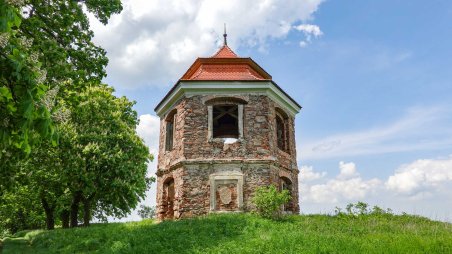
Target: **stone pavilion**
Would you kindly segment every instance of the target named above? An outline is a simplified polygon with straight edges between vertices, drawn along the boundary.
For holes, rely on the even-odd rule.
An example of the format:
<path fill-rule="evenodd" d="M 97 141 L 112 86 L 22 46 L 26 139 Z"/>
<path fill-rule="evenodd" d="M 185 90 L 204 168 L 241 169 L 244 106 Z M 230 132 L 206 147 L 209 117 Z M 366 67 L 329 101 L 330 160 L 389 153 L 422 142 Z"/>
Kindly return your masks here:
<path fill-rule="evenodd" d="M 281 209 L 289 213 L 298 213 L 298 170 L 296 156 L 294 118 L 302 107 L 277 85 L 266 71 L 250 58 L 240 57 L 229 48 L 224 33 L 224 45 L 211 57 L 197 59 L 154 109 L 160 119 L 160 133 L 157 178 L 157 213 L 159 219 L 184 218 L 216 212 L 231 212 L 248 211 L 253 209 L 252 197 L 257 187 L 273 184 L 291 193 L 292 200 Z"/>

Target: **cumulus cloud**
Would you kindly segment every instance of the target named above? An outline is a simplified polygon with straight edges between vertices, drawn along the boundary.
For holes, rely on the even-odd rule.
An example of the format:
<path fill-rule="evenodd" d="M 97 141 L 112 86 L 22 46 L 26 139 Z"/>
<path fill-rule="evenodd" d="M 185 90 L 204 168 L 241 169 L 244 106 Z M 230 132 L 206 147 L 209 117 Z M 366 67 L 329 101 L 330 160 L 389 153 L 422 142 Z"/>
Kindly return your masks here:
<path fill-rule="evenodd" d="M 315 38 L 319 37 L 323 35 L 323 33 L 317 25 L 307 24 L 302 24 L 292 27 L 296 30 L 304 33 L 306 37 L 306 40 L 303 40 L 299 42 L 300 47 L 304 47 L 308 45 L 311 41 L 313 37 Z"/>
<path fill-rule="evenodd" d="M 335 177 L 331 179 L 325 179 L 325 182 L 321 183 L 310 184 L 308 181 L 304 181 L 301 175 L 301 182 L 300 195 L 302 202 L 305 201 L 317 203 L 324 203 L 333 204 L 342 201 L 347 201 L 364 199 L 368 194 L 376 190 L 380 186 L 382 181 L 376 178 L 368 180 L 362 179 L 356 169 L 356 165 L 352 162 L 346 163 L 341 161 L 339 164 L 340 173 Z M 306 167 L 308 174 L 308 180 L 312 175 L 317 176 L 322 175 L 323 177 L 326 173 L 314 172 L 312 167 Z M 303 170 L 300 174 L 304 174 Z"/>
<path fill-rule="evenodd" d="M 419 192 L 428 192 L 433 191 L 452 181 L 452 157 L 445 159 L 439 159 L 435 160 L 431 159 L 425 159 L 417 160 L 409 164 L 403 165 L 396 170 L 395 174 L 389 177 L 385 184 L 388 189 L 402 194 L 413 195 Z"/>
<path fill-rule="evenodd" d="M 307 182 L 323 178 L 326 174 L 326 172 L 315 172 L 312 166 L 302 166 L 300 170 L 300 172 L 301 172 L 299 176 L 300 176 L 302 182 Z"/>
<path fill-rule="evenodd" d="M 322 33 L 316 25 L 293 25 L 312 19 L 312 15 L 317 9 L 323 0 L 239 0 L 224 1 L 194 0 L 189 1 L 167 0 L 123 0 L 124 9 L 121 14 L 113 16 L 108 25 L 104 27 L 90 14 L 90 22 L 95 34 L 94 41 L 105 48 L 110 61 L 108 67 L 108 82 L 115 86 L 130 88 L 141 86 L 168 86 L 180 77 L 197 56 L 211 56 L 222 42 L 223 23 L 227 23 L 228 31 L 228 43 L 232 48 L 245 47 L 256 47 L 264 51 L 269 39 L 285 39 L 290 31 L 298 31 L 304 33 L 309 41 L 312 36 L 317 37 Z"/>
<path fill-rule="evenodd" d="M 327 177 L 325 172 L 321 172 L 310 166 L 303 166 L 299 175 L 300 189 L 300 206 L 303 212 L 313 212 L 317 213 L 322 210 L 329 213 L 333 211 L 333 206 L 344 207 L 349 203 L 361 201 L 382 207 L 388 207 L 400 212 L 407 212 L 426 216 L 439 220 L 451 221 L 452 217 L 452 155 L 446 158 L 426 159 L 416 160 L 400 166 L 391 174 L 377 178 L 366 179 L 359 174 L 355 162 L 339 162 L 339 173 L 332 177 Z"/>
<path fill-rule="evenodd" d="M 339 179 L 347 179 L 355 177 L 359 176 L 356 170 L 356 166 L 355 163 L 351 162 L 350 163 L 346 163 L 342 161 L 340 161 L 339 164 L 340 173 L 338 176 Z"/>

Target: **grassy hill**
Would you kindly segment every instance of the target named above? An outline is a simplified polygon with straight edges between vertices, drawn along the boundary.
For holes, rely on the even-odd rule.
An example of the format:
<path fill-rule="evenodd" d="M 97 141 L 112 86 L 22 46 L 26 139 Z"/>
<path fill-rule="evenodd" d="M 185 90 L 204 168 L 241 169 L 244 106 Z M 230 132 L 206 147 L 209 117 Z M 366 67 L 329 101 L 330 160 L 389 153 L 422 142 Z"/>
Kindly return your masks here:
<path fill-rule="evenodd" d="M 151 220 L 145 220 L 140 222 L 97 224 L 88 228 L 58 229 L 51 231 L 38 230 L 36 231 L 20 232 L 13 237 L 3 239 L 3 253 L 165 253 L 452 253 L 452 224 L 433 221 L 420 217 L 408 215 L 365 215 L 357 216 L 299 215 L 289 216 L 280 221 L 266 220 L 251 214 L 218 214 L 200 218 L 158 223 Z"/>

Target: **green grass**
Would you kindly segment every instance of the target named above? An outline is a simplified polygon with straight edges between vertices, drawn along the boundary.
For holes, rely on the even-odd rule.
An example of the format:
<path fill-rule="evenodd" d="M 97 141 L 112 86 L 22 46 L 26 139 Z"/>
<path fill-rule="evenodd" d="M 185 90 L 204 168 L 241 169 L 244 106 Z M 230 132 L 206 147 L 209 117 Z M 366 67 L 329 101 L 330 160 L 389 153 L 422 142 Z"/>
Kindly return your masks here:
<path fill-rule="evenodd" d="M 220 214 L 199 218 L 157 223 L 151 220 L 145 220 L 141 222 L 100 224 L 85 228 L 28 231 L 17 234 L 13 237 L 3 239 L 3 253 L 169 253 L 452 253 L 452 224 L 433 221 L 421 217 L 406 215 L 365 215 L 357 217 L 349 216 L 310 215 L 290 216 L 280 221 L 271 221 L 249 214 Z"/>

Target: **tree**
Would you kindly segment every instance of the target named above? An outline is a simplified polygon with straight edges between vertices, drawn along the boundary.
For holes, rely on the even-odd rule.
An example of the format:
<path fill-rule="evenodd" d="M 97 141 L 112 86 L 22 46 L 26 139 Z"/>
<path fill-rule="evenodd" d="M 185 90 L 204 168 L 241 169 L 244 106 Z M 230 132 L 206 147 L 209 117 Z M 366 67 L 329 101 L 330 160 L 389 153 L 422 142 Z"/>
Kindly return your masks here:
<path fill-rule="evenodd" d="M 138 123 L 137 113 L 132 109 L 134 103 L 124 97 L 118 98 L 113 95 L 113 89 L 105 85 L 91 87 L 79 95 L 79 105 L 65 110 L 64 117 L 56 118 L 55 123 L 61 131 L 59 146 L 54 146 L 49 142 L 42 142 L 31 153 L 28 159 L 20 161 L 17 166 L 20 170 L 18 175 L 27 176 L 20 180 L 20 185 L 32 190 L 35 203 L 41 204 L 41 210 L 45 215 L 47 229 L 53 229 L 59 219 L 64 227 L 77 227 L 80 211 L 83 215 L 84 226 L 88 226 L 93 213 L 96 217 L 115 216 L 119 217 L 127 215 L 143 198 L 147 188 L 154 179 L 146 177 L 147 163 L 152 157 L 143 141 L 136 133 L 136 127 Z"/>
<path fill-rule="evenodd" d="M 88 226 L 94 210 L 96 217 L 113 216 L 120 217 L 129 214 L 144 197 L 147 188 L 154 179 L 146 177 L 147 163 L 151 158 L 149 151 L 140 137 L 136 134 L 136 127 L 138 123 L 137 113 L 132 109 L 134 102 L 130 102 L 124 97 L 118 98 L 113 95 L 113 89 L 106 86 L 90 88 L 80 95 L 80 104 L 72 112 L 72 121 L 77 132 L 77 138 L 74 142 L 74 148 L 81 160 L 80 168 L 74 169 L 68 169 L 69 188 L 73 195 L 71 207 L 71 221 L 74 227 L 76 224 L 79 204 L 83 204 L 84 225 Z"/>
<path fill-rule="evenodd" d="M 120 0 L 100 0 L 72 1 L 60 0 L 52 1 L 30 0 L 0 0 L 0 114 L 3 118 L 0 122 L 0 159 L 3 163 L 0 167 L 0 193 L 7 185 L 11 185 L 15 173 L 14 169 L 15 161 L 20 160 L 31 152 L 32 147 L 43 138 L 50 140 L 56 145 L 58 133 L 52 121 L 51 110 L 43 99 L 48 92 L 58 86 L 58 97 L 64 98 L 65 103 L 77 105 L 78 93 L 84 90 L 87 84 L 99 84 L 102 79 L 106 75 L 105 70 L 108 60 L 105 56 L 106 52 L 92 43 L 93 32 L 89 28 L 89 22 L 83 8 L 92 13 L 105 25 L 112 14 L 118 13 L 123 9 Z"/>
<path fill-rule="evenodd" d="M 46 215 L 47 227 L 52 229 L 55 222 L 55 214 L 60 216 L 63 226 L 67 226 L 70 214 L 73 227 L 77 225 L 79 205 L 83 203 L 85 224 L 89 224 L 92 211 L 98 216 L 114 215 L 122 216 L 129 212 L 143 198 L 146 187 L 153 180 L 145 178 L 146 162 L 150 157 L 147 149 L 134 130 L 137 120 L 136 112 L 132 110 L 133 103 L 124 98 L 117 98 L 112 95 L 113 90 L 99 83 L 106 76 L 105 67 L 108 62 L 105 51 L 92 43 L 93 32 L 89 28 L 89 23 L 84 8 L 104 24 L 112 14 L 122 11 L 121 0 L 80 0 L 70 1 L 60 0 L 52 1 L 30 0 L 26 1 L 0 0 L 0 114 L 3 118 L 0 125 L 0 199 L 21 186 L 27 186 L 41 205 Z M 57 121 L 65 108 L 70 112 L 69 121 Z"/>
<path fill-rule="evenodd" d="M 0 198 L 0 238 L 3 232 L 15 233 L 18 231 L 26 229 L 33 229 L 42 228 L 44 225 L 45 215 L 42 210 L 36 194 L 30 186 L 23 185 L 25 186 L 19 186 L 12 192 L 6 191 Z"/>
<path fill-rule="evenodd" d="M 45 69 L 42 68 L 42 63 L 38 61 L 37 52 L 32 46 L 31 40 L 21 35 L 20 29 L 22 22 L 22 17 L 19 12 L 20 4 L 15 6 L 3 0 L 0 0 L 0 94 L 0 114 L 3 118 L 0 124 L 0 159 L 5 160 L 12 156 L 13 149 L 19 149 L 28 153 L 31 148 L 30 143 L 32 143 L 31 136 L 35 132 L 43 136 L 51 136 L 55 133 L 51 124 L 49 110 L 40 102 L 47 88 L 44 84 L 46 77 Z"/>

